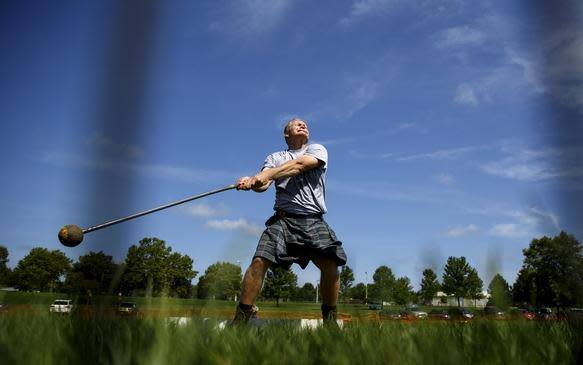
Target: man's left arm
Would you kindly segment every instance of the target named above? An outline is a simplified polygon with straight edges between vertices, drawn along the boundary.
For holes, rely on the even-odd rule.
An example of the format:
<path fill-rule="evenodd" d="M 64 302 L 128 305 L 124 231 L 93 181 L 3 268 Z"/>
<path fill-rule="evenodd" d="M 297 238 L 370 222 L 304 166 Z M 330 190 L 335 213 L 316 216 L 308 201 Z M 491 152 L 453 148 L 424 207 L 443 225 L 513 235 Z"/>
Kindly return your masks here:
<path fill-rule="evenodd" d="M 277 179 L 291 177 L 318 167 L 324 165 L 324 162 L 310 155 L 303 155 L 296 159 L 291 160 L 277 167 L 273 168 L 267 169 L 259 173 L 251 179 L 250 184 L 251 188 L 264 186 L 272 181 Z"/>

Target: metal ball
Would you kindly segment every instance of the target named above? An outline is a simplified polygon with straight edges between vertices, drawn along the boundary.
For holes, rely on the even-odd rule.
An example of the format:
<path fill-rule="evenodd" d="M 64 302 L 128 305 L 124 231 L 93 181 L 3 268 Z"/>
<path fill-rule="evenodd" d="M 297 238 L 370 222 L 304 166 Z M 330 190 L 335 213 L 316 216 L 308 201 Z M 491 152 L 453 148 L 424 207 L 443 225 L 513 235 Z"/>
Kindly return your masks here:
<path fill-rule="evenodd" d="M 60 242 L 65 246 L 70 247 L 74 247 L 78 245 L 82 242 L 83 238 L 83 230 L 79 227 L 75 225 L 66 225 L 59 230 L 58 237 Z"/>

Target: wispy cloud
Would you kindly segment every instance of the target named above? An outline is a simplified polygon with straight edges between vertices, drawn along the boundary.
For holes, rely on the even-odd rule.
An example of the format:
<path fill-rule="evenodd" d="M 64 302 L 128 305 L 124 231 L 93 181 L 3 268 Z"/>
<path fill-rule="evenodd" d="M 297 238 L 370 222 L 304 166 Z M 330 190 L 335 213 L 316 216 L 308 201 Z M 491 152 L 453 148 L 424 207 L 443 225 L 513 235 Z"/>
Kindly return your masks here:
<path fill-rule="evenodd" d="M 531 54 L 519 49 L 516 42 L 511 35 L 518 32 L 516 21 L 503 16 L 491 14 L 476 18 L 472 23 L 459 25 L 442 30 L 433 37 L 435 47 L 459 62 L 461 67 L 465 67 L 467 79 L 458 84 L 453 94 L 453 102 L 460 105 L 474 107 L 499 100 L 507 100 L 511 98 L 523 98 L 530 93 L 541 94 L 544 90 L 540 69 L 540 61 L 535 54 Z M 474 63 L 468 64 L 468 59 L 483 57 L 484 52 L 488 53 L 491 60 L 488 64 L 477 68 Z"/>
<path fill-rule="evenodd" d="M 249 222 L 244 218 L 240 218 L 235 220 L 230 219 L 216 220 L 211 220 L 207 221 L 205 225 L 209 228 L 218 230 L 227 231 L 232 231 L 237 230 L 253 236 L 257 236 L 261 232 L 261 228 L 257 225 Z"/>
<path fill-rule="evenodd" d="M 230 211 L 225 205 L 215 206 L 203 203 L 199 203 L 197 204 L 190 204 L 183 207 L 183 211 L 192 216 L 200 218 L 205 218 L 229 215 Z"/>
<path fill-rule="evenodd" d="M 358 142 L 358 141 L 369 140 L 372 138 L 382 136 L 391 136 L 400 135 L 407 132 L 413 132 L 423 134 L 428 133 L 428 129 L 416 123 L 409 122 L 407 123 L 402 123 L 391 126 L 383 131 L 377 131 L 373 133 L 339 138 L 319 140 L 313 140 L 313 142 L 320 143 L 324 145 L 337 145 Z M 393 153 L 384 153 L 377 156 L 366 155 L 355 150 L 350 150 L 349 153 L 354 157 L 360 157 L 373 158 L 378 157 L 384 159 L 393 156 Z"/>
<path fill-rule="evenodd" d="M 486 205 L 478 209 L 466 209 L 468 213 L 488 216 L 502 222 L 493 224 L 487 233 L 492 236 L 511 238 L 535 237 L 545 234 L 558 233 L 561 229 L 559 216 L 553 212 L 536 205 L 532 205 L 522 209 L 517 209 L 501 203 Z"/>
<path fill-rule="evenodd" d="M 507 99 L 514 98 L 524 97 L 526 92 L 541 93 L 541 87 L 536 81 L 531 69 L 530 63 L 525 59 L 512 58 L 507 57 L 500 66 L 490 69 L 485 69 L 480 72 L 481 76 L 479 76 L 461 83 L 457 87 L 453 99 L 454 103 L 464 105 L 475 107 L 484 103 L 490 103 L 503 98 Z"/>
<path fill-rule="evenodd" d="M 505 53 L 508 58 L 510 63 L 518 66 L 522 70 L 522 74 L 524 79 L 528 84 L 532 85 L 535 91 L 539 93 L 542 93 L 546 91 L 543 82 L 541 78 L 541 71 L 537 68 L 537 64 L 532 60 L 527 59 L 525 56 L 521 55 L 515 50 L 509 47 L 505 47 Z"/>
<path fill-rule="evenodd" d="M 440 175 L 435 176 L 435 179 L 441 184 L 446 186 L 450 186 L 454 184 L 455 184 L 455 178 L 450 174 L 444 173 L 438 174 Z"/>
<path fill-rule="evenodd" d="M 504 224 L 496 224 L 490 229 L 488 233 L 493 236 L 508 238 L 519 238 L 532 237 L 533 233 L 529 230 L 522 226 L 518 224 L 512 223 L 506 223 Z"/>
<path fill-rule="evenodd" d="M 407 123 L 401 123 L 389 128 L 386 133 L 389 135 L 396 135 L 406 131 L 414 131 L 423 134 L 425 134 L 429 132 L 428 128 L 419 124 L 420 123 L 409 122 L 405 122 Z"/>
<path fill-rule="evenodd" d="M 556 231 L 560 231 L 559 219 L 558 215 L 552 212 L 548 211 L 536 206 L 532 206 L 527 209 L 523 211 L 510 211 L 508 215 L 515 218 L 522 224 L 527 225 L 531 227 L 542 227 L 548 229 L 553 229 Z"/>
<path fill-rule="evenodd" d="M 583 33 L 579 22 L 573 21 L 568 22 L 564 22 L 561 27 L 551 32 L 542 40 L 541 45 L 543 56 L 543 62 L 545 67 L 541 73 L 543 82 L 547 87 L 548 92 L 557 100 L 563 104 L 576 108 L 583 112 Z"/>
<path fill-rule="evenodd" d="M 439 48 L 447 48 L 471 46 L 476 46 L 482 44 L 487 38 L 486 33 L 482 30 L 466 25 L 448 28 L 442 31 L 435 37 L 435 45 Z"/>
<path fill-rule="evenodd" d="M 138 146 L 124 143 L 116 141 L 112 138 L 96 132 L 85 140 L 86 145 L 93 149 L 97 153 L 103 155 L 116 156 L 118 157 L 132 159 L 142 157 L 144 154 L 144 149 Z"/>
<path fill-rule="evenodd" d="M 233 176 L 238 176 L 238 174 L 229 173 L 225 171 L 201 169 L 179 166 L 139 163 L 131 161 L 108 159 L 96 159 L 75 154 L 54 151 L 45 153 L 37 159 L 40 162 L 63 168 L 83 168 L 94 169 L 111 172 L 113 174 L 137 174 L 151 178 L 172 180 L 190 183 L 195 183 L 222 180 L 223 181 L 229 181 L 233 179 Z"/>
<path fill-rule="evenodd" d="M 343 117 L 345 119 L 349 119 L 357 112 L 363 109 L 371 102 L 376 99 L 379 93 L 380 84 L 379 81 L 370 79 L 365 77 L 359 77 L 357 78 L 352 78 L 348 81 L 350 93 L 347 94 L 346 99 L 346 106 Z"/>
<path fill-rule="evenodd" d="M 473 87 L 468 84 L 464 83 L 459 85 L 456 91 L 454 98 L 454 102 L 458 104 L 473 106 L 477 106 L 479 104 L 478 99 L 475 92 Z"/>
<path fill-rule="evenodd" d="M 504 150 L 506 156 L 498 160 L 484 164 L 480 167 L 485 173 L 496 176 L 522 181 L 530 181 L 534 182 L 548 180 L 558 178 L 578 178 L 583 177 L 583 162 L 578 158 L 582 152 L 580 147 L 568 148 L 525 149 L 512 149 Z"/>
<path fill-rule="evenodd" d="M 423 160 L 453 160 L 458 158 L 469 153 L 485 149 L 491 147 L 484 145 L 478 146 L 470 146 L 447 149 L 443 149 L 425 153 L 416 154 L 405 156 L 396 157 L 394 160 L 404 162 L 404 161 Z"/>
<path fill-rule="evenodd" d="M 272 31 L 285 19 L 285 15 L 295 0 L 230 0 L 218 19 L 210 24 L 211 30 L 237 37 L 244 37 L 248 38 L 265 34 Z"/>
<path fill-rule="evenodd" d="M 416 187 L 409 185 L 388 184 L 384 182 L 361 182 L 352 184 L 348 182 L 342 182 L 334 180 L 329 180 L 327 184 L 328 190 L 341 194 L 361 197 L 381 201 L 395 201 L 415 203 L 442 203 L 445 199 L 445 193 L 436 189 L 421 187 Z"/>
<path fill-rule="evenodd" d="M 466 236 L 470 234 L 475 233 L 478 229 L 478 227 L 474 224 L 470 224 L 466 226 L 458 226 L 448 227 L 442 234 L 448 237 L 459 237 Z"/>
<path fill-rule="evenodd" d="M 393 6 L 402 1 L 398 0 L 354 0 L 352 3 L 349 14 L 345 17 L 341 19 L 340 24 L 347 26 L 359 21 L 364 18 L 388 12 Z"/>

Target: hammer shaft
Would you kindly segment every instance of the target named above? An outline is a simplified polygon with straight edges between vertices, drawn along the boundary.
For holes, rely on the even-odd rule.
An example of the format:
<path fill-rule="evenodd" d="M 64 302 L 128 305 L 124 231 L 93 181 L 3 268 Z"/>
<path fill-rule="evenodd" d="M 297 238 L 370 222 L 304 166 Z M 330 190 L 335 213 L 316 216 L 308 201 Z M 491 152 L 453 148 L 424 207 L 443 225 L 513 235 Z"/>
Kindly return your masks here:
<path fill-rule="evenodd" d="M 223 188 L 207 192 L 193 196 L 177 201 L 173 202 L 144 211 L 136 213 L 132 215 L 124 217 L 114 220 L 97 225 L 83 230 L 84 234 L 111 226 L 120 223 L 136 218 L 152 213 L 168 208 L 204 197 L 218 193 L 236 188 L 236 185 L 230 185 Z"/>

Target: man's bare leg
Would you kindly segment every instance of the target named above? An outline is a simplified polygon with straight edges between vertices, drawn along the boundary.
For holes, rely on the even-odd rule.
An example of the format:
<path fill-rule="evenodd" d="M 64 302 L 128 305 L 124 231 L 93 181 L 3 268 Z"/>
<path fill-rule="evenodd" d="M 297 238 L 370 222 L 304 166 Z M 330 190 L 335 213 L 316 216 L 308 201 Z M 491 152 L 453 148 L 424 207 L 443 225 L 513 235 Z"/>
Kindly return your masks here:
<path fill-rule="evenodd" d="M 240 323 L 245 323 L 255 315 L 256 311 L 253 310 L 253 306 L 260 293 L 264 277 L 267 270 L 271 264 L 269 261 L 259 257 L 255 257 L 246 272 L 243 280 L 242 287 L 241 298 L 236 310 L 235 316 L 232 322 L 232 325 L 236 325 Z"/>
<path fill-rule="evenodd" d="M 246 305 L 254 305 L 256 300 L 260 293 L 263 280 L 268 269 L 272 263 L 260 257 L 254 257 L 245 274 L 243 279 L 240 303 Z"/>
<path fill-rule="evenodd" d="M 340 286 L 338 269 L 335 260 L 327 258 L 319 258 L 314 260 L 314 262 L 321 272 L 320 286 L 322 298 L 322 312 L 324 320 L 336 320 L 336 305 L 338 300 L 339 286 Z"/>

